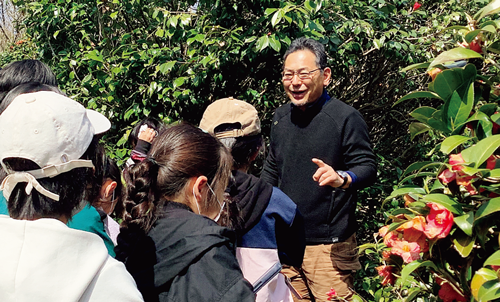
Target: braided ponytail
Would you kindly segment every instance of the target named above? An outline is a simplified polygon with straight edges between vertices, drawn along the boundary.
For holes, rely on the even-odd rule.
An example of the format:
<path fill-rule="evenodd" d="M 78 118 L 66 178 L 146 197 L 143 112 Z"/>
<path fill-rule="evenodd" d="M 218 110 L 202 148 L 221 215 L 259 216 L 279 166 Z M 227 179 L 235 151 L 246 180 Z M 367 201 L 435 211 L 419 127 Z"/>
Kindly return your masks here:
<path fill-rule="evenodd" d="M 153 225 L 157 218 L 156 211 L 158 207 L 158 197 L 155 193 L 159 166 L 153 159 L 147 159 L 135 165 L 126 170 L 127 175 L 126 180 L 126 192 L 124 200 L 124 212 L 122 226 L 126 228 L 133 224 L 138 226 L 147 232 Z"/>

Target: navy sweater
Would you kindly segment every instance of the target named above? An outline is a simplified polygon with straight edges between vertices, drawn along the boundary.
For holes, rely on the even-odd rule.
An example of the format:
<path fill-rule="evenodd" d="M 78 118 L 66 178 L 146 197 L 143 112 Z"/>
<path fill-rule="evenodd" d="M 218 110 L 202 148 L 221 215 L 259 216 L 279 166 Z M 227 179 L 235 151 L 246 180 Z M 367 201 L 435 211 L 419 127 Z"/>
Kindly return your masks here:
<path fill-rule="evenodd" d="M 344 241 L 356 231 L 357 227 L 355 212 L 357 201 L 356 190 L 370 185 L 375 181 L 376 173 L 375 157 L 371 148 L 367 127 L 360 113 L 352 107 L 334 98 L 330 98 L 325 91 L 320 99 L 303 111 L 292 104 L 287 104 L 278 108 L 274 114 L 270 137 L 271 141 L 269 153 L 265 163 L 261 178 L 273 185 L 278 187 L 293 200 L 304 217 L 306 240 L 306 244 L 318 244 Z M 337 170 L 352 171 L 357 177 L 356 182 L 348 189 L 333 188 L 329 186 L 320 187 L 312 178 L 318 166 L 310 160 L 317 157 Z"/>

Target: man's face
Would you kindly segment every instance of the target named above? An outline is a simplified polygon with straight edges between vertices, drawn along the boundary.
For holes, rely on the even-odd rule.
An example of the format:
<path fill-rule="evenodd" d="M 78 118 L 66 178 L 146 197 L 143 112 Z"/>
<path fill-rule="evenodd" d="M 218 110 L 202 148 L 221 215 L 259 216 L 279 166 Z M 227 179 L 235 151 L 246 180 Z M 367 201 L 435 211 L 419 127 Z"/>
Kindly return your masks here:
<path fill-rule="evenodd" d="M 323 70 L 319 69 L 316 63 L 316 57 L 314 53 L 308 50 L 298 50 L 288 55 L 284 64 L 284 74 L 291 74 L 295 73 L 290 80 L 282 79 L 284 88 L 286 93 L 294 105 L 304 108 L 304 106 L 317 100 L 322 95 L 324 86 L 327 86 L 330 80 L 331 71 L 328 67 Z M 309 75 L 310 79 L 301 79 L 297 73 L 306 73 L 311 72 Z"/>

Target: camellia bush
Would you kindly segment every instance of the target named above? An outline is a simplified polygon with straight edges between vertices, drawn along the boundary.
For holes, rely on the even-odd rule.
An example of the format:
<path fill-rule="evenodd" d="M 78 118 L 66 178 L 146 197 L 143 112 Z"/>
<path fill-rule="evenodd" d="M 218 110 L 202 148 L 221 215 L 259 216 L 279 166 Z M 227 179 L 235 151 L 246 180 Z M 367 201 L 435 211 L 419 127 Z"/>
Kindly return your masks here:
<path fill-rule="evenodd" d="M 430 161 L 413 163 L 404 172 L 399 185 L 385 201 L 399 200 L 401 206 L 387 214 L 388 224 L 380 229 L 377 243 L 362 246 L 363 250 L 381 262 L 377 269 L 381 284 L 385 286 L 374 293 L 375 301 L 489 301 L 500 299 L 500 253 L 499 249 L 500 201 L 500 154 L 497 150 L 500 145 L 499 75 L 500 67 L 497 62 L 500 51 L 499 31 L 500 19 L 494 18 L 500 10 L 500 0 L 495 0 L 472 16 L 468 16 L 468 25 L 448 27 L 445 31 L 453 33 L 446 44 L 454 47 L 440 54 L 430 62 L 410 66 L 403 71 L 425 67 L 432 79 L 426 91 L 415 91 L 401 98 L 397 103 L 423 98 L 432 99 L 436 105 L 418 107 L 410 115 L 417 120 L 409 126 L 412 137 L 423 135 L 440 138 L 439 144 L 429 152 Z"/>

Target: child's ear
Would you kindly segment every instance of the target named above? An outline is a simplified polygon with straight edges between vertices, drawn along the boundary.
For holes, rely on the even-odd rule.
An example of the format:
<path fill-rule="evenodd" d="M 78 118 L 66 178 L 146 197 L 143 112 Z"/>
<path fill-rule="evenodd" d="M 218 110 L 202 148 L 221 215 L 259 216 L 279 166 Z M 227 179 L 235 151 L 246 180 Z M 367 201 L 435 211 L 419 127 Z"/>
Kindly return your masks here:
<path fill-rule="evenodd" d="M 104 197 L 107 198 L 111 196 L 112 196 L 113 193 L 117 186 L 117 185 L 116 181 L 108 181 L 104 184 L 105 188 L 104 193 Z"/>

